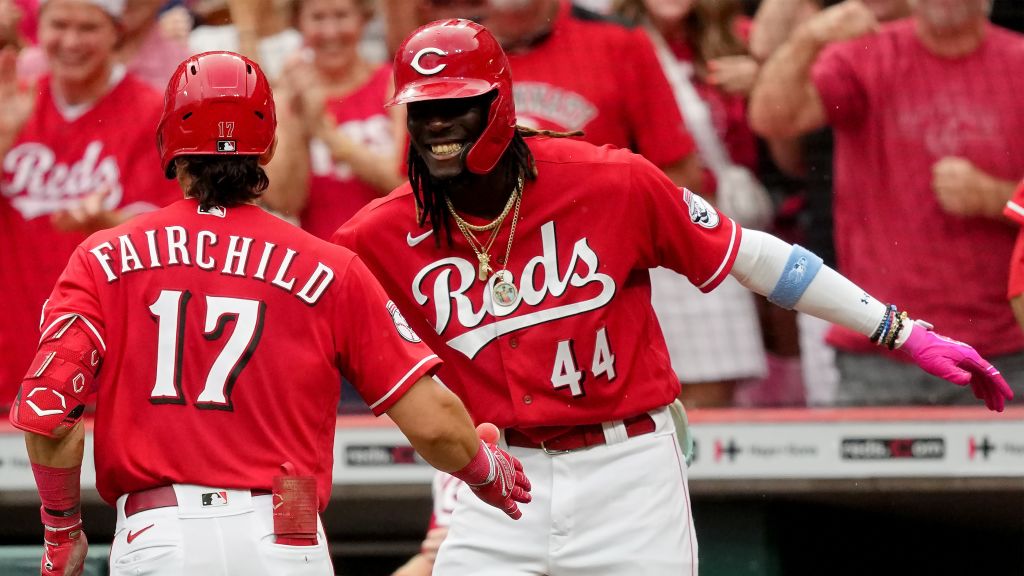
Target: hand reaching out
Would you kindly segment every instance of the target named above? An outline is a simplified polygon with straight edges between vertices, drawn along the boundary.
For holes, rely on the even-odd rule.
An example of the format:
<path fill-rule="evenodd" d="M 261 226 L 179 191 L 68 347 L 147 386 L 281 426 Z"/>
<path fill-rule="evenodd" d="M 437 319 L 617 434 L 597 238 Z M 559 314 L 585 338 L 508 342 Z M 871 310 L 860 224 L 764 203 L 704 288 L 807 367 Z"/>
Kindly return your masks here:
<path fill-rule="evenodd" d="M 989 409 L 998 412 L 1003 411 L 1005 403 L 1013 398 L 1012 389 L 996 368 L 983 358 L 969 345 L 934 333 L 927 323 L 918 321 L 907 326 L 912 330 L 900 349 L 909 354 L 917 365 L 927 372 L 961 386 L 970 386 L 976 398 L 983 400 Z"/>

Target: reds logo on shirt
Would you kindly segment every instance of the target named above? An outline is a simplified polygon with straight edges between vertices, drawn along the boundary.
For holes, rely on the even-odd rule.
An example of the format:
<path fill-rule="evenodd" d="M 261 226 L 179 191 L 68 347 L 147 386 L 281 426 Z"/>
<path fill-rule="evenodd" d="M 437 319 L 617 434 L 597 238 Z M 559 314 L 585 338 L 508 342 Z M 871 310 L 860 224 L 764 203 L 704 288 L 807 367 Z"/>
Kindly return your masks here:
<path fill-rule="evenodd" d="M 67 207 L 74 201 L 107 186 L 111 190 L 105 201 L 106 208 L 112 209 L 120 203 L 123 193 L 117 161 L 113 155 L 103 155 L 103 143 L 94 139 L 86 147 L 82 157 L 69 165 L 56 161 L 56 152 L 43 143 L 25 142 L 15 147 L 4 157 L 3 171 L 10 176 L 9 183 L 3 187 L 2 193 L 11 199 L 11 204 L 27 220 L 58 211 Z"/>
<path fill-rule="evenodd" d="M 518 120 L 537 127 L 554 126 L 562 130 L 571 131 L 584 129 L 599 113 L 597 106 L 580 93 L 543 82 L 519 81 L 512 87 Z"/>
<path fill-rule="evenodd" d="M 599 259 L 584 237 L 575 242 L 571 256 L 563 269 L 559 266 L 554 222 L 548 221 L 541 228 L 543 250 L 540 255 L 530 259 L 521 271 L 510 270 L 519 292 L 510 306 L 494 305 L 491 294 L 495 277 L 490 279 L 480 302 L 473 302 L 467 293 L 474 285 L 477 273 L 476 264 L 459 257 L 450 257 L 439 260 L 423 268 L 416 274 L 412 284 L 412 293 L 417 303 L 425 307 L 431 300 L 431 296 L 448 295 L 434 300 L 437 334 L 444 335 L 454 312 L 457 322 L 469 330 L 447 341 L 448 346 L 472 358 L 491 341 L 500 336 L 532 326 L 598 309 L 610 302 L 616 291 L 616 285 L 612 277 L 598 271 L 600 267 Z M 552 306 L 511 317 L 522 305 L 537 307 L 549 297 L 558 300 L 592 283 L 600 286 L 600 293 L 588 299 Z M 489 313 L 499 320 L 480 326 Z M 426 285 L 426 278 L 433 273 L 433 285 Z M 535 285 L 538 275 L 543 279 Z"/>

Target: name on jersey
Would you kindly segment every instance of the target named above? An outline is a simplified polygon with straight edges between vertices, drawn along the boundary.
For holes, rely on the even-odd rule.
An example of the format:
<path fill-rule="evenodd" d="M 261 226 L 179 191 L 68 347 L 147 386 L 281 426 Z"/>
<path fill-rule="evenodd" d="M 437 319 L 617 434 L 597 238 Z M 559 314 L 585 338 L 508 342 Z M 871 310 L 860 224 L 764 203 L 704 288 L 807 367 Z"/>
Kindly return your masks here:
<path fill-rule="evenodd" d="M 252 238 L 234 235 L 229 235 L 225 244 L 213 231 L 200 230 L 191 237 L 189 229 L 179 226 L 169 226 L 144 231 L 144 241 L 139 234 L 134 241 L 128 233 L 118 236 L 116 240 L 103 242 L 89 250 L 104 272 L 108 283 L 116 282 L 124 274 L 173 266 L 192 266 L 226 275 L 248 278 L 268 283 L 292 294 L 307 304 L 315 306 L 336 276 L 332 268 L 318 261 L 314 270 L 304 277 L 297 277 L 291 272 L 296 259 L 301 256 L 295 249 L 279 247 L 273 243 L 264 241 L 258 248 Z"/>
<path fill-rule="evenodd" d="M 3 194 L 12 198 L 11 204 L 27 220 L 66 208 L 72 201 L 103 188 L 109 188 L 110 192 L 105 201 L 105 206 L 109 209 L 116 207 L 121 201 L 123 194 L 117 160 L 113 155 L 102 156 L 103 144 L 99 141 L 92 141 L 86 146 L 82 158 L 70 165 L 56 161 L 56 154 L 49 146 L 36 142 L 25 142 L 11 149 L 3 160 L 3 170 L 9 177 L 3 189 Z"/>
<path fill-rule="evenodd" d="M 519 275 L 510 270 L 519 290 L 515 299 L 508 307 L 493 303 L 492 289 L 497 277 L 492 277 L 484 290 L 473 292 L 481 295 L 480 303 L 474 303 L 468 294 L 471 288 L 478 285 L 476 264 L 460 257 L 449 257 L 434 262 L 419 271 L 412 282 L 413 296 L 419 305 L 426 306 L 432 302 L 435 309 L 435 329 L 440 336 L 445 333 L 453 316 L 467 331 L 448 340 L 447 345 L 471 358 L 497 337 L 525 328 L 598 309 L 610 302 L 616 289 L 613 278 L 601 272 L 599 259 L 584 237 L 575 242 L 571 256 L 562 269 L 558 257 L 554 222 L 547 222 L 541 227 L 542 253 L 529 260 Z M 536 307 L 549 298 L 560 300 L 591 285 L 599 286 L 601 292 L 585 300 L 578 300 L 511 317 L 521 306 Z M 495 322 L 481 325 L 488 314 L 498 318 Z M 427 283 L 428 275 L 433 278 L 433 285 Z"/>

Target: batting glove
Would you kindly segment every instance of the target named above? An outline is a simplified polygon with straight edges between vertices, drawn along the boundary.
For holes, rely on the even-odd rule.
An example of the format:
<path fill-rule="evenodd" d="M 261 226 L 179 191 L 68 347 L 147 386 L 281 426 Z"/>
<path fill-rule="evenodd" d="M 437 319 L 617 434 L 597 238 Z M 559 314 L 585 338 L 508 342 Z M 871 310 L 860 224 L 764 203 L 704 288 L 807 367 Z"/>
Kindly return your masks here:
<path fill-rule="evenodd" d="M 87 554 L 88 546 L 86 535 L 82 529 L 80 517 L 76 523 L 67 527 L 55 527 L 44 524 L 44 553 L 41 563 L 41 576 L 82 576 L 84 569 L 84 562 Z"/>
<path fill-rule="evenodd" d="M 519 519 L 522 515 L 517 503 L 529 503 L 532 498 L 529 493 L 531 486 L 523 470 L 521 462 L 497 446 L 497 428 L 492 424 L 482 424 L 476 429 L 481 438 L 480 448 L 471 462 L 461 470 L 451 473 L 456 477 L 464 481 L 481 500 L 502 510 L 512 519 Z"/>
<path fill-rule="evenodd" d="M 932 326 L 922 321 L 916 321 L 911 325 L 911 332 L 900 349 L 908 353 L 917 365 L 927 372 L 961 386 L 970 386 L 976 398 L 983 400 L 989 409 L 998 412 L 1003 411 L 1005 402 L 1013 399 L 1013 392 L 1008 384 L 996 368 L 983 358 L 969 345 L 937 334 L 931 330 Z"/>

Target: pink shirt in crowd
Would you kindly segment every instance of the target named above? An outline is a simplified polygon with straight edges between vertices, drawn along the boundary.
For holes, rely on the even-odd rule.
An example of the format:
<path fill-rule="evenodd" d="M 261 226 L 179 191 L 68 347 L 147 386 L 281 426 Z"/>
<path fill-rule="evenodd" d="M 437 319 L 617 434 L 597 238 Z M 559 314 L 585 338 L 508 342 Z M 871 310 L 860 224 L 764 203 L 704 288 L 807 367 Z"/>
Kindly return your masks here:
<path fill-rule="evenodd" d="M 1024 90 L 1024 36 L 989 24 L 983 44 L 973 54 L 955 59 L 941 58 L 929 52 L 916 37 L 914 20 L 904 20 L 885 25 L 878 34 L 829 47 L 819 58 L 812 75 L 835 133 L 835 240 L 840 270 L 878 299 L 905 308 L 911 316 L 931 322 L 942 334 L 971 343 L 985 356 L 1024 351 L 1024 337 L 1005 300 L 1009 263 L 1016 231 L 1013 226 L 990 218 L 954 216 L 942 210 L 931 187 L 932 166 L 943 157 L 963 157 L 994 177 L 1013 181 L 1024 175 L 1024 146 L 1019 139 L 1024 130 L 1024 110 L 1018 101 Z M 867 338 L 845 329 L 833 328 L 828 341 L 844 351 L 866 351 L 874 348 Z"/>

